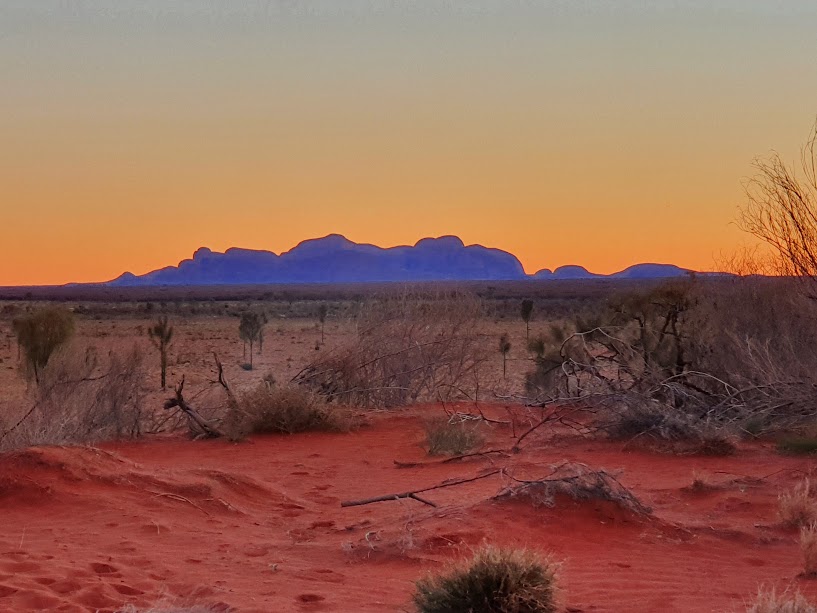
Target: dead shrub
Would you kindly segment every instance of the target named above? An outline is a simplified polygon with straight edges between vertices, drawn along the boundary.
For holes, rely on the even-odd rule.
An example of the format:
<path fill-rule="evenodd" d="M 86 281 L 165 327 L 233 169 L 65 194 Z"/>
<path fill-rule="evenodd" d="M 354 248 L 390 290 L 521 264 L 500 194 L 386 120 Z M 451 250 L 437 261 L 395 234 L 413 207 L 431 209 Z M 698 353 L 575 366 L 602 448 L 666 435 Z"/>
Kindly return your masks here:
<path fill-rule="evenodd" d="M 781 521 L 785 524 L 791 526 L 803 526 L 810 525 L 817 521 L 817 501 L 812 495 L 810 480 L 807 478 L 798 484 L 789 492 L 781 494 L 778 498 L 778 511 Z"/>
<path fill-rule="evenodd" d="M 551 560 L 529 550 L 513 550 L 486 546 L 476 551 L 472 558 L 462 563 L 454 565 L 443 574 L 422 579 L 417 582 L 413 601 L 419 613 L 449 613 L 457 611 L 508 613 L 554 613 L 557 609 L 557 565 Z"/>
<path fill-rule="evenodd" d="M 611 474 L 603 470 L 594 470 L 582 463 L 566 462 L 560 465 L 552 466 L 552 472 L 545 478 L 534 480 L 525 480 L 513 479 L 513 483 L 504 488 L 494 498 L 499 500 L 516 499 L 528 499 L 535 505 L 553 507 L 556 503 L 556 497 L 562 495 L 577 501 L 598 500 L 611 502 L 624 509 L 643 515 L 651 513 L 650 509 L 638 500 L 636 496 L 626 488 Z"/>
<path fill-rule="evenodd" d="M 227 418 L 226 430 L 231 439 L 239 440 L 251 434 L 277 433 L 292 434 L 311 431 L 344 432 L 353 428 L 354 421 L 350 413 L 342 408 L 328 405 L 323 399 L 308 390 L 295 386 L 281 387 L 269 387 L 264 383 L 239 398 L 239 410 Z"/>
<path fill-rule="evenodd" d="M 488 345 L 481 336 L 478 327 L 483 314 L 481 302 L 473 296 L 459 292 L 435 294 L 418 292 L 406 292 L 378 297 L 362 306 L 357 319 L 358 333 L 354 340 L 308 365 L 295 379 L 329 400 L 357 406 L 376 407 L 397 407 L 416 402 L 465 399 L 477 400 L 482 384 L 482 368 L 489 358 Z"/>
<path fill-rule="evenodd" d="M 38 385 L 32 392 L 32 405 L 0 435 L 0 449 L 4 450 L 35 445 L 87 443 L 125 437 L 136 437 L 142 435 L 148 417 L 143 407 L 145 392 L 142 386 L 144 381 L 143 356 L 136 344 L 126 355 L 112 353 L 101 358 L 94 348 L 74 345 L 56 351 L 40 372 Z"/>
<path fill-rule="evenodd" d="M 452 422 L 450 418 L 440 417 L 426 421 L 424 425 L 426 437 L 426 444 L 429 455 L 462 455 L 476 450 L 481 447 L 484 442 L 484 437 L 479 430 L 479 425 L 457 420 Z"/>
<path fill-rule="evenodd" d="M 806 526 L 802 527 L 800 533 L 800 547 L 803 560 L 803 567 L 804 575 L 810 577 L 817 575 L 817 523 L 812 522 Z"/>
<path fill-rule="evenodd" d="M 774 589 L 766 590 L 761 588 L 758 592 L 755 602 L 747 606 L 746 613 L 817 613 L 817 608 L 810 604 L 802 594 L 798 591 L 791 593 L 787 590 L 779 594 Z"/>
<path fill-rule="evenodd" d="M 632 406 L 626 406 L 619 411 L 611 411 L 607 421 L 596 424 L 612 439 L 630 442 L 638 441 L 659 450 L 675 453 L 721 456 L 733 454 L 737 448 L 729 430 L 721 425 L 699 419 L 681 412 L 668 410 L 666 406 L 655 403 L 648 405 L 637 403 Z"/>

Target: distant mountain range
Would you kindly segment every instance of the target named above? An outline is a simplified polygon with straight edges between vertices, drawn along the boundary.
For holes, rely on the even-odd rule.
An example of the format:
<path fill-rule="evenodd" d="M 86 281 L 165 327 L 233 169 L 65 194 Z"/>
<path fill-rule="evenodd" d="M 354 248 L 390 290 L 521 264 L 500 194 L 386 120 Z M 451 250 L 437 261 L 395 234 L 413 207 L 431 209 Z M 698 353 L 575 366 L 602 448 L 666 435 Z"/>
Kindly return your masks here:
<path fill-rule="evenodd" d="M 580 266 L 564 266 L 552 271 L 545 269 L 531 275 L 526 274 L 520 261 L 511 253 L 478 245 L 466 245 L 457 237 L 424 238 L 414 245 L 386 248 L 353 242 L 340 235 L 333 234 L 325 237 L 303 241 L 292 249 L 279 255 L 268 251 L 232 248 L 223 253 L 214 252 L 207 248 L 199 248 L 191 259 L 139 276 L 127 272 L 106 284 L 111 286 L 204 285 L 365 282 L 469 280 L 584 279 L 602 278 L 625 279 L 667 278 L 683 276 L 691 272 L 673 265 L 655 264 L 639 264 L 612 275 L 593 274 Z"/>

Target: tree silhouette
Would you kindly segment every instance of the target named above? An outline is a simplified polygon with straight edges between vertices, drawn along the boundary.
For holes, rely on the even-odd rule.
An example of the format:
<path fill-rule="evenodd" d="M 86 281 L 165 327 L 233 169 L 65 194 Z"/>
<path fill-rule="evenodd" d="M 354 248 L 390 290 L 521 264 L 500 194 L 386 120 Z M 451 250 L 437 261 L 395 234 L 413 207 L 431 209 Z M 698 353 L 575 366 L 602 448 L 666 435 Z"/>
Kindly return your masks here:
<path fill-rule="evenodd" d="M 503 333 L 500 337 L 499 342 L 499 349 L 502 355 L 503 361 L 503 378 L 507 377 L 506 376 L 506 363 L 507 355 L 511 348 L 511 344 L 507 333 Z"/>
<path fill-rule="evenodd" d="M 756 174 L 745 185 L 747 203 L 741 212 L 739 222 L 740 227 L 766 243 L 776 256 L 779 274 L 797 277 L 811 283 L 810 294 L 815 295 L 814 283 L 817 279 L 817 123 L 816 121 L 807 140 L 801 150 L 800 173 L 794 168 L 788 166 L 776 152 L 765 158 L 757 158 L 754 163 Z"/>
<path fill-rule="evenodd" d="M 253 366 L 253 346 L 261 334 L 264 322 L 260 314 L 249 311 L 247 311 L 241 314 L 239 325 L 239 335 L 242 340 L 250 345 L 250 370 Z"/>
<path fill-rule="evenodd" d="M 532 300 L 528 299 L 524 299 L 521 304 L 521 316 L 526 325 L 526 341 L 529 340 L 529 324 L 533 310 L 534 305 Z"/>
<path fill-rule="evenodd" d="M 168 350 L 173 338 L 173 327 L 169 325 L 167 315 L 162 315 L 156 321 L 154 325 L 148 328 L 148 335 L 152 343 L 160 351 L 161 381 L 161 388 L 165 390 L 166 384 L 166 375 L 168 359 Z"/>
<path fill-rule="evenodd" d="M 328 308 L 326 304 L 322 303 L 319 307 L 318 313 L 318 317 L 321 327 L 321 344 L 324 344 L 324 331 L 325 323 L 328 312 Z"/>
<path fill-rule="evenodd" d="M 18 346 L 24 351 L 28 369 L 38 384 L 41 370 L 45 367 L 54 351 L 60 346 L 67 342 L 74 332 L 74 318 L 71 312 L 62 308 L 45 308 L 28 315 L 14 319 L 12 325 L 17 338 Z"/>

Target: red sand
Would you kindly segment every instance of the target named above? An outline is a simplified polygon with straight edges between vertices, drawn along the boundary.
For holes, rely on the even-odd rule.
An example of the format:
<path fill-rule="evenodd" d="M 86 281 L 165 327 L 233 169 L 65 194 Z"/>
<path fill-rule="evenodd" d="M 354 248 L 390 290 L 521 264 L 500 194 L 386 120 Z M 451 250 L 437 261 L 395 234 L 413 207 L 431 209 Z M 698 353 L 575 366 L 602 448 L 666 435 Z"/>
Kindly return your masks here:
<path fill-rule="evenodd" d="M 241 612 L 330 611 L 410 611 L 411 582 L 482 542 L 530 546 L 563 560 L 562 582 L 565 605 L 572 611 L 740 611 L 761 583 L 784 588 L 793 584 L 810 596 L 817 595 L 817 582 L 801 578 L 797 532 L 777 526 L 777 495 L 811 471 L 813 461 L 782 457 L 761 446 L 744 447 L 733 457 L 683 457 L 623 450 L 620 444 L 574 439 L 500 460 L 513 466 L 517 476 L 544 476 L 552 463 L 570 460 L 618 472 L 621 482 L 655 510 L 652 518 L 640 519 L 603 504 L 563 502 L 552 509 L 490 499 L 503 485 L 499 476 L 425 494 L 437 510 L 409 499 L 341 509 L 339 502 L 433 485 L 450 478 L 471 477 L 492 466 L 490 459 L 397 469 L 392 461 L 425 461 L 419 415 L 434 408 L 376 417 L 371 425 L 351 434 L 316 434 L 260 437 L 244 444 L 167 439 L 105 445 L 101 448 L 39 448 L 0 456 L 0 502 L 3 520 L 0 535 L 0 611 L 112 611 L 129 602 L 141 607 L 155 602 L 223 604 Z M 716 487 L 697 492 L 689 490 L 694 473 Z M 500 431 L 492 444 L 509 446 L 509 433 Z"/>

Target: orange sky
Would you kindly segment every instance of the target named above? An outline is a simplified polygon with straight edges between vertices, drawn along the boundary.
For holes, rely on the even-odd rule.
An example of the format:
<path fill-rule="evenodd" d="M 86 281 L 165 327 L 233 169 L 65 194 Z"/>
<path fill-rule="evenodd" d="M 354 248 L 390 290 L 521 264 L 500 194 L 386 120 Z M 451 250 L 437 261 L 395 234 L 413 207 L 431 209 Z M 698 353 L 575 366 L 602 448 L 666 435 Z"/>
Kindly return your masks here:
<path fill-rule="evenodd" d="M 773 147 L 793 161 L 817 111 L 817 5 L 797 0 L 773 7 L 760 0 L 730 0 L 640 3 L 624 0 L 611 10 L 601 3 L 480 1 L 467 3 L 348 1 L 88 0 L 81 2 L 6 0 L 0 6 L 0 220 L 0 286 L 110 280 L 126 270 L 141 273 L 188 258 L 199 245 L 220 251 L 233 246 L 284 251 L 303 239 L 337 232 L 357 241 L 389 246 L 445 233 L 515 253 L 529 272 L 575 262 L 605 274 L 642 261 L 669 262 L 696 269 L 712 269 L 718 256 L 748 239 L 732 224 L 742 199 L 741 179 L 751 172 L 750 161 Z"/>

